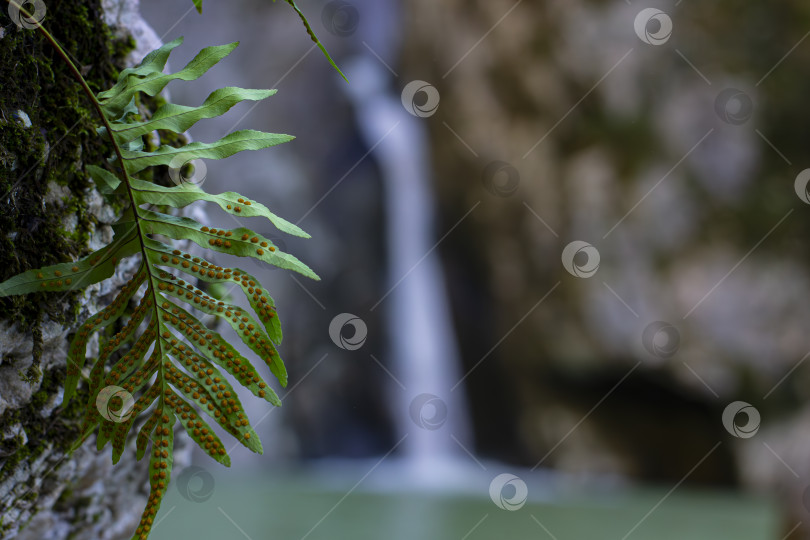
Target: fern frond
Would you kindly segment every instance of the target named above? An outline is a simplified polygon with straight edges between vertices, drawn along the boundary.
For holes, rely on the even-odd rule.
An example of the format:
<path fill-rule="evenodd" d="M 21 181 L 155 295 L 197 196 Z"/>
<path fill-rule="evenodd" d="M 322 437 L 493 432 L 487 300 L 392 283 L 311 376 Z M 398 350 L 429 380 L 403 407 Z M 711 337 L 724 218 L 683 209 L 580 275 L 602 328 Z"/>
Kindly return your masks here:
<path fill-rule="evenodd" d="M 110 278 L 123 259 L 139 254 L 140 266 L 110 304 L 84 322 L 75 333 L 68 350 L 64 403 L 73 398 L 88 361 L 87 350 L 99 334 L 98 355 L 89 361 L 88 393 L 77 447 L 95 431 L 99 451 L 111 441 L 113 463 L 117 463 L 124 453 L 128 435 L 134 434 L 140 417 L 147 416 L 136 435 L 136 458 L 142 459 L 151 443 L 149 470 L 151 492 L 134 538 L 146 539 L 171 477 L 174 428 L 177 419 L 200 447 L 212 458 L 228 467 L 231 461 L 217 432 L 201 418 L 204 414 L 251 451 L 262 453 L 262 445 L 229 378 L 276 407 L 281 401 L 251 362 L 205 320 L 226 321 L 247 348 L 263 362 L 283 387 L 287 385 L 287 372 L 276 347 L 283 338 L 274 301 L 255 277 L 237 268 L 225 268 L 199 256 L 177 249 L 157 237 L 192 241 L 205 250 L 256 259 L 318 280 L 317 274 L 291 254 L 281 251 L 271 240 L 246 227 L 228 229 L 157 211 L 158 207 L 182 208 L 198 201 L 213 203 L 232 216 L 264 218 L 283 233 L 308 238 L 309 234 L 270 211 L 265 205 L 234 192 L 211 194 L 192 184 L 164 187 L 135 177 L 149 167 L 165 165 L 175 168 L 193 159 L 223 159 L 241 151 L 262 149 L 292 140 L 291 136 L 250 130 L 237 131 L 211 143 L 194 142 L 178 148 L 163 145 L 152 151 L 144 151 L 144 138 L 159 129 L 180 134 L 200 120 L 220 116 L 241 101 L 261 101 L 276 92 L 229 87 L 216 90 L 198 107 L 163 105 L 149 118 L 141 118 L 135 105 L 141 94 L 154 96 L 173 80 L 195 80 L 232 51 L 237 43 L 206 48 L 177 73 L 163 73 L 170 52 L 183 41 L 180 37 L 146 56 L 139 66 L 122 71 L 114 87 L 93 96 L 78 71 L 74 70 L 101 116 L 100 134 L 110 139 L 117 163 L 115 171 L 89 164 L 86 170 L 104 196 L 124 198 L 129 204 L 113 227 L 113 242 L 79 260 L 27 271 L 0 284 L 0 296 L 45 291 L 77 290 Z M 207 292 L 195 285 L 199 282 L 236 285 L 243 291 L 253 313 L 218 296 L 210 286 Z"/>

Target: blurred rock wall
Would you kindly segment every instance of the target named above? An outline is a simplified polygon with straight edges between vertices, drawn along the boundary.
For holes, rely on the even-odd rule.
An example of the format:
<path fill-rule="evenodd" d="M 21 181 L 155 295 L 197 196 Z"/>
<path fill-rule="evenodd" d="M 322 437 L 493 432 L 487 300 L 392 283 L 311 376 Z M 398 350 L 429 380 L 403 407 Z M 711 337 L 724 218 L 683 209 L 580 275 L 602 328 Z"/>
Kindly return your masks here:
<path fill-rule="evenodd" d="M 764 4 L 736 1 L 701 3 L 489 0 L 412 1 L 403 3 L 407 13 L 401 87 L 414 78 L 433 84 L 441 96 L 439 108 L 428 119 L 444 233 L 470 212 L 441 245 L 466 366 L 479 452 L 533 466 L 538 464 L 580 473 L 613 473 L 671 484 L 679 481 L 727 485 L 735 482 L 781 494 L 792 514 L 786 530 L 808 515 L 801 497 L 810 480 L 807 416 L 808 371 L 801 365 L 810 346 L 805 331 L 810 320 L 806 182 L 795 192 L 794 181 L 807 164 L 808 78 L 810 7 L 799 1 Z M 723 425 L 723 410 L 737 400 L 754 407 L 736 416 L 739 437 Z"/>

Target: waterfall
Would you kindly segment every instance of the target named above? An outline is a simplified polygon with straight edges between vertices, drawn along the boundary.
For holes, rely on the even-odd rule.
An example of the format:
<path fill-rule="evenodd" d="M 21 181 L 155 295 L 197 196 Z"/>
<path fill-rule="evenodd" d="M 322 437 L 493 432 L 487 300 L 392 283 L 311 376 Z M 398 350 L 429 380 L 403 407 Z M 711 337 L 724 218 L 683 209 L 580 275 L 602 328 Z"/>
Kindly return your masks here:
<path fill-rule="evenodd" d="M 399 91 L 409 82 L 397 77 L 372 53 L 359 55 L 343 65 L 351 84 L 344 86 L 353 105 L 359 129 L 381 170 L 386 221 L 388 265 L 387 293 L 371 310 L 385 309 L 390 343 L 388 364 L 400 385 L 392 384 L 390 409 L 401 438 L 406 435 L 401 447 L 408 466 L 421 482 L 425 482 L 447 472 L 448 465 L 472 450 L 469 421 L 463 387 L 451 388 L 461 379 L 460 359 L 437 247 L 438 236 L 434 228 L 435 206 L 432 191 L 425 119 L 412 116 L 403 106 Z M 373 40 L 374 54 L 385 51 L 389 59 L 395 57 L 396 32 L 386 32 L 377 21 L 397 21 L 396 17 L 380 17 L 374 22 Z M 379 10 L 385 5 L 391 10 L 396 9 L 393 1 L 364 2 L 364 8 Z"/>

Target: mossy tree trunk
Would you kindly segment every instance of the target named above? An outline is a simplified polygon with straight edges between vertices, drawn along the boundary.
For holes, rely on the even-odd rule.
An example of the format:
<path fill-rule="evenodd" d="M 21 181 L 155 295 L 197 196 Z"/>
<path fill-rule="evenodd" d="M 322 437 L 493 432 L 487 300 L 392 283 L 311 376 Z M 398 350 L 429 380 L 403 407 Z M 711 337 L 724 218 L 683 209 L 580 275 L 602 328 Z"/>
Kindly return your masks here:
<path fill-rule="evenodd" d="M 125 538 L 131 535 L 145 498 L 146 463 L 126 458 L 113 469 L 108 453 L 96 453 L 91 441 L 69 457 L 66 451 L 77 438 L 80 409 L 88 397 L 81 393 L 69 403 L 62 403 L 66 344 L 80 321 L 112 298 L 133 267 L 122 264 L 114 278 L 75 294 L 34 294 L 0 299 L 0 538 Z M 96 134 L 97 119 L 78 83 L 39 32 L 15 24 L 5 2 L 0 2 L 0 265 L 0 282 L 24 270 L 76 259 L 111 240 L 111 226 L 118 210 L 104 203 L 84 172 L 85 164 L 102 163 L 111 152 L 105 140 Z M 46 2 L 43 23 L 81 69 L 94 92 L 110 87 L 119 69 L 138 60 L 159 41 L 138 14 L 137 0 L 75 0 Z"/>

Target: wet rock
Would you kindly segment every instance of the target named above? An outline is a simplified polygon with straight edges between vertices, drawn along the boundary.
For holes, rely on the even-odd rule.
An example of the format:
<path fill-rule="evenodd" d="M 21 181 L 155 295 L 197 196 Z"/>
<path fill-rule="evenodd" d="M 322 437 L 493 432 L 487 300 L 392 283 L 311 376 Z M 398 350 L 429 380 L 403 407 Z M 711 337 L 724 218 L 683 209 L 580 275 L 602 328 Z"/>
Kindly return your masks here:
<path fill-rule="evenodd" d="M 18 110 L 12 113 L 12 118 L 19 124 L 24 128 L 28 128 L 32 126 L 32 123 L 27 113 L 21 110 Z"/>

